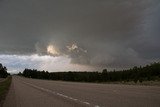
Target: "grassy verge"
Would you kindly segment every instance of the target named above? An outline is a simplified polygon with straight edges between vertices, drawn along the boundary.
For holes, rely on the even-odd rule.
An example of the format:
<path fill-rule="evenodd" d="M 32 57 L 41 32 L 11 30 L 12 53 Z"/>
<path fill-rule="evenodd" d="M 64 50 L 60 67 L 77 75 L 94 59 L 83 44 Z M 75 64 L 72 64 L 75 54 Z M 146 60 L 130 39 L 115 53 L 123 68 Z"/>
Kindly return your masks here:
<path fill-rule="evenodd" d="M 104 84 L 117 84 L 130 85 L 137 85 L 150 86 L 160 86 L 160 81 L 147 81 L 139 82 L 135 83 L 134 81 L 126 82 L 116 81 L 118 82 L 104 82 Z"/>
<path fill-rule="evenodd" d="M 0 82 L 0 106 L 2 102 L 2 100 L 6 99 L 5 98 L 5 96 L 7 93 L 11 83 L 12 77 L 10 76 L 11 77 L 7 77 L 4 81 Z"/>

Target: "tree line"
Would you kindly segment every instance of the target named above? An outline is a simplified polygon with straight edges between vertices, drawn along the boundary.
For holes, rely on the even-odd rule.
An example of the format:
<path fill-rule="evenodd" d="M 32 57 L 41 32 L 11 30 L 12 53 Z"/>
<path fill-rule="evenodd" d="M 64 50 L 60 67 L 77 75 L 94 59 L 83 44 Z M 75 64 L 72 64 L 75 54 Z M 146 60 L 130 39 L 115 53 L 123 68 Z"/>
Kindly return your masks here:
<path fill-rule="evenodd" d="M 138 80 L 140 82 L 146 81 L 157 80 L 159 81 L 160 79 L 160 63 L 158 62 L 159 63 L 155 63 L 148 65 L 147 65 L 143 67 L 138 67 L 136 66 L 132 68 L 127 70 L 111 71 L 107 71 L 107 69 L 105 69 L 101 72 L 95 71 L 97 72 L 79 72 L 75 71 L 63 72 L 53 72 L 43 71 L 39 71 L 35 69 L 25 69 L 21 74 L 21 72 L 17 75 L 21 75 L 25 77 L 41 79 L 58 80 L 70 81 L 87 82 L 110 82 L 121 81 L 125 82 L 134 81 L 136 84 Z"/>
<path fill-rule="evenodd" d="M 7 68 L 0 63 L 0 78 L 5 78 L 9 75 L 11 74 L 7 73 Z"/>

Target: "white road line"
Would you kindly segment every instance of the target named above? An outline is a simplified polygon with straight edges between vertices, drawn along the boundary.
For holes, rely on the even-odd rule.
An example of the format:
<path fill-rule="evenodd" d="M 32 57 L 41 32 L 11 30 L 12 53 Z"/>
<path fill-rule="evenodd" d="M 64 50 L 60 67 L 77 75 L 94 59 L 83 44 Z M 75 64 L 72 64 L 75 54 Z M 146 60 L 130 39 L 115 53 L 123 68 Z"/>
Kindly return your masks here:
<path fill-rule="evenodd" d="M 95 107 L 101 107 L 98 105 L 90 104 L 89 102 L 80 100 L 69 96 L 65 95 L 61 93 L 56 92 L 48 89 L 46 89 L 42 87 L 37 86 L 33 84 L 22 81 L 24 83 L 31 86 L 44 91 L 50 93 L 51 93 L 58 96 L 68 99 L 82 103 L 89 106 L 90 105 L 91 107 L 91 105 Z"/>
<path fill-rule="evenodd" d="M 82 102 L 85 104 L 90 105 L 90 103 L 88 102 Z"/>

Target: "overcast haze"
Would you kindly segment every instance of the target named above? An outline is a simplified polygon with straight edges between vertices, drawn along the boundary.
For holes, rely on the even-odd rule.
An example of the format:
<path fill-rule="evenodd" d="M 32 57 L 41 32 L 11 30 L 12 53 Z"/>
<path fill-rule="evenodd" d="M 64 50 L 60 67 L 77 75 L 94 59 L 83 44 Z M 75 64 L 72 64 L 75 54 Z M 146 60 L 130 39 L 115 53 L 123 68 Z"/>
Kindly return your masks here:
<path fill-rule="evenodd" d="M 159 43 L 160 39 L 160 0 L 0 0 L 0 62 L 6 66 L 10 72 L 15 72 L 20 71 L 26 68 L 33 68 L 42 70 L 55 71 L 80 70 L 102 70 L 103 68 L 114 69 L 121 69 L 148 64 L 155 61 L 160 61 L 160 47 Z"/>

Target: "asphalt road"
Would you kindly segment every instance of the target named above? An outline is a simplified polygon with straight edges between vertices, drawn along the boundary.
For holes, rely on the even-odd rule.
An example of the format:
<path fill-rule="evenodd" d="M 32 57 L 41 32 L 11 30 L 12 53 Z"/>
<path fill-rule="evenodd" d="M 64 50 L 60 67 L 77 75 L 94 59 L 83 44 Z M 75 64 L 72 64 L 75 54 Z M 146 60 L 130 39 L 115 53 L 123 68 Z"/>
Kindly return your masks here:
<path fill-rule="evenodd" d="M 160 107 L 160 87 L 152 86 L 145 86 L 125 85 L 102 84 L 86 83 L 67 82 L 55 81 L 41 80 L 35 79 L 31 79 L 14 76 L 13 77 L 12 83 L 10 89 L 3 106 L 6 107 Z"/>

